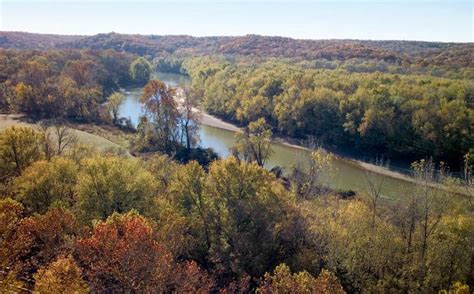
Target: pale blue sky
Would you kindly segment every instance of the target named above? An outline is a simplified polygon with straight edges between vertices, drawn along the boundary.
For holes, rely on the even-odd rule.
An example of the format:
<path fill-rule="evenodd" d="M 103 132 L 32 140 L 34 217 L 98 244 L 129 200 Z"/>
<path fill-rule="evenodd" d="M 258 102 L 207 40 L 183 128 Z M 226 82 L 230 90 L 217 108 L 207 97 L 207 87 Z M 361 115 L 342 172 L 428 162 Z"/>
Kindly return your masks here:
<path fill-rule="evenodd" d="M 261 34 L 313 39 L 331 39 L 416 40 L 472 42 L 474 30 L 473 1 L 444 0 L 435 2 L 423 0 L 400 0 L 396 1 L 370 0 L 366 1 L 348 0 L 344 1 L 276 0 L 262 0 L 258 1 L 242 0 L 227 1 L 223 0 L 167 1 L 163 0 L 121 1 L 104 0 L 100 1 L 46 0 L 0 0 L 0 31 L 24 31 L 42 33 L 69 34 L 91 34 L 111 32 L 149 34 L 184 34 L 196 36 Z"/>

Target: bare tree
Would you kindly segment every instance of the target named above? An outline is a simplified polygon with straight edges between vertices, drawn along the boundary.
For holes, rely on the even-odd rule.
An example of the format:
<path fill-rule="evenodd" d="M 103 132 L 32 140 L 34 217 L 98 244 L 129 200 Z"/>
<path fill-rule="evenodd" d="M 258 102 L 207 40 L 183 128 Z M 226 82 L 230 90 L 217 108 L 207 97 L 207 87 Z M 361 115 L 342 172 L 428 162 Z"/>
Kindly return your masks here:
<path fill-rule="evenodd" d="M 296 161 L 291 170 L 290 180 L 296 195 L 301 198 L 306 199 L 319 195 L 325 192 L 324 186 L 322 182 L 322 177 L 323 173 L 330 173 L 333 158 L 331 154 L 323 149 L 319 147 L 309 153 L 309 159 L 307 156 Z"/>
<path fill-rule="evenodd" d="M 55 152 L 54 149 L 54 141 L 50 131 L 48 123 L 44 122 L 41 122 L 39 126 L 39 131 L 41 134 L 42 138 L 43 150 L 48 161 L 53 157 Z"/>
<path fill-rule="evenodd" d="M 77 143 L 77 137 L 73 130 L 66 125 L 64 124 L 59 123 L 53 125 L 53 131 L 56 138 L 56 151 L 57 155 L 61 155 L 68 148 L 69 148 Z"/>
<path fill-rule="evenodd" d="M 185 87 L 182 92 L 182 96 L 180 108 L 182 122 L 183 132 L 184 137 L 187 150 L 189 151 L 193 145 L 197 144 L 198 138 L 198 132 L 199 128 L 197 123 L 200 121 L 201 114 L 199 108 L 199 98 L 195 91 L 188 87 Z"/>
<path fill-rule="evenodd" d="M 375 227 L 375 223 L 377 214 L 377 210 L 380 200 L 381 199 L 386 177 L 384 176 L 379 176 L 373 171 L 368 170 L 365 172 L 366 184 L 367 182 L 366 188 L 365 195 L 368 200 L 370 207 L 372 211 L 372 226 Z M 375 164 L 376 168 L 388 168 L 388 161 L 384 162 L 382 158 L 381 160 L 376 160 Z"/>

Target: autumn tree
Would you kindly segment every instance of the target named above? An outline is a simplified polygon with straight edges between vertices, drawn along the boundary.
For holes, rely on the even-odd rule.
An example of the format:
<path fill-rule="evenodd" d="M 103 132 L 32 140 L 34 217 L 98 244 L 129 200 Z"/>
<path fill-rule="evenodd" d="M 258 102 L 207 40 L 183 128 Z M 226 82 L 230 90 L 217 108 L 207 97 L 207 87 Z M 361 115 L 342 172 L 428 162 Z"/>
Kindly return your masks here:
<path fill-rule="evenodd" d="M 21 203 L 9 198 L 0 199 L 0 248 L 0 266 L 3 267 L 5 266 L 5 262 L 9 253 L 7 249 L 7 244 L 11 239 L 17 228 L 19 222 L 22 218 L 24 209 Z"/>
<path fill-rule="evenodd" d="M 341 294 L 346 293 L 335 275 L 327 270 L 322 271 L 317 278 L 314 277 L 306 271 L 292 274 L 288 266 L 284 264 L 281 264 L 275 268 L 273 274 L 266 273 L 261 284 L 256 291 L 258 293 L 334 293 Z"/>
<path fill-rule="evenodd" d="M 252 162 L 256 162 L 258 165 L 263 167 L 266 161 L 272 153 L 271 143 L 272 145 L 272 132 L 269 125 L 266 122 L 264 118 L 261 118 L 256 121 L 252 122 L 245 128 L 244 133 L 237 133 L 236 138 L 236 143 L 233 147 L 233 152 L 242 157 L 247 161 Z"/>
<path fill-rule="evenodd" d="M 146 139 L 146 142 L 143 142 L 144 145 L 152 145 L 145 147 L 154 148 L 169 153 L 175 150 L 177 144 L 179 144 L 179 135 L 180 129 L 178 125 L 180 115 L 174 97 L 176 93 L 175 89 L 169 87 L 163 82 L 156 80 L 152 80 L 146 84 L 140 100 L 144 105 L 146 113 L 145 118 L 140 123 L 138 127 L 140 139 L 142 140 Z"/>
<path fill-rule="evenodd" d="M 60 257 L 47 266 L 40 268 L 34 276 L 35 281 L 35 292 L 44 293 L 50 292 L 59 293 L 75 293 L 80 294 L 85 293 L 89 293 L 89 289 L 82 277 L 82 271 L 71 256 Z"/>
<path fill-rule="evenodd" d="M 151 223 L 133 211 L 126 214 L 115 214 L 109 217 L 106 221 L 100 222 L 95 226 L 91 236 L 77 241 L 75 254 L 90 284 L 91 291 L 105 291 L 110 290 L 130 292 L 144 292 L 153 291 L 164 292 L 173 290 L 178 291 L 187 289 L 193 292 L 209 291 L 210 285 L 210 280 L 203 271 L 199 270 L 195 264 L 189 263 L 182 265 L 176 263 L 173 256 L 155 239 L 155 234 Z"/>
<path fill-rule="evenodd" d="M 112 115 L 112 120 L 113 124 L 116 124 L 119 117 L 119 114 L 120 108 L 123 103 L 125 99 L 124 95 L 118 92 L 113 92 L 108 98 L 107 104 L 108 108 Z"/>
<path fill-rule="evenodd" d="M 66 210 L 61 208 L 53 208 L 43 215 L 35 215 L 21 220 L 18 224 L 14 234 L 8 241 L 6 248 L 9 253 L 3 264 L 23 279 L 29 287 L 32 287 L 32 275 L 40 268 L 46 266 L 55 260 L 58 255 L 70 253 L 71 245 L 70 241 L 74 239 L 79 230 L 73 214 Z"/>

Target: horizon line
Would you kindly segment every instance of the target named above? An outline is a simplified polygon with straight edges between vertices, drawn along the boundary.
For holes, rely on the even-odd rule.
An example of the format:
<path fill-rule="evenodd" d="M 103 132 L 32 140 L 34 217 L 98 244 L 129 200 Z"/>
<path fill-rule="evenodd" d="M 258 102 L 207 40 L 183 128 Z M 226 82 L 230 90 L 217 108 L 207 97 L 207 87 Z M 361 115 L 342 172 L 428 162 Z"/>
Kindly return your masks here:
<path fill-rule="evenodd" d="M 279 35 L 268 35 L 253 33 L 248 33 L 241 35 L 202 35 L 180 34 L 158 34 L 136 33 L 122 33 L 114 31 L 91 34 L 63 34 L 43 32 L 0 30 L 0 33 L 19 33 L 43 35 L 62 36 L 91 37 L 99 35 L 106 35 L 113 34 L 133 36 L 176 36 L 198 38 L 211 38 L 215 37 L 230 38 L 236 38 L 250 36 L 254 36 L 274 38 L 284 38 L 299 41 L 358 41 L 381 42 L 414 42 L 433 43 L 456 44 L 474 44 L 474 41 L 448 41 L 432 40 L 410 39 L 364 39 L 342 38 L 297 38 L 289 36 Z"/>

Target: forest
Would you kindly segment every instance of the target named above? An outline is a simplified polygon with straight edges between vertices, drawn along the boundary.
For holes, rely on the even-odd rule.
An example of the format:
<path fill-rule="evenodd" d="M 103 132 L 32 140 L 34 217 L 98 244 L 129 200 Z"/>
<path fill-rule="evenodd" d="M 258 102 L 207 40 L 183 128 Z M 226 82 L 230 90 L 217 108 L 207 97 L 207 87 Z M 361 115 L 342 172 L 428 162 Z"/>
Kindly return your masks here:
<path fill-rule="evenodd" d="M 473 199 L 441 189 L 434 190 L 428 185 L 434 178 L 432 163 L 421 161 L 412 167 L 417 186 L 400 197 L 400 201 L 388 202 L 379 196 L 376 182 L 373 190 L 347 198 L 330 191 L 317 189 L 317 175 L 330 164 L 330 156 L 317 149 L 313 154 L 314 168 L 304 176 L 294 176 L 289 186 L 274 174 L 252 161 L 241 161 L 234 157 L 214 161 L 206 168 L 194 161 L 182 165 L 165 155 L 156 154 L 131 158 L 111 153 L 100 153 L 92 147 L 74 144 L 62 151 L 53 147 L 48 150 L 45 146 L 60 146 L 53 137 L 48 144 L 39 131 L 26 127 L 10 127 L 0 133 L 0 163 L 2 167 L 2 198 L 0 202 L 0 225 L 2 291 L 77 292 L 234 292 L 283 293 L 432 292 L 444 289 L 468 294 L 473 282 Z M 448 185 L 454 180 L 439 174 L 436 179 Z"/>
<path fill-rule="evenodd" d="M 471 44 L 430 43 L 393 41 L 310 41 L 257 36 L 223 37 L 151 36 L 108 34 L 93 36 L 62 36 L 1 32 L 0 41 L 0 81 L 0 110 L 3 118 L 22 114 L 29 124 L 0 127 L 0 292 L 73 293 L 469 293 L 474 289 L 474 211 L 472 173 L 474 158 L 474 92 Z M 360 191 L 338 191 L 322 185 L 319 177 L 332 167 L 334 156 L 320 146 L 409 160 L 412 186 L 392 200 L 382 195 L 383 182 L 376 181 L 373 172 L 366 171 L 367 189 Z M 219 158 L 213 150 L 200 148 L 197 108 L 243 127 L 228 158 Z M 271 142 L 275 136 L 315 140 L 306 169 L 296 165 L 284 173 L 276 167 L 268 171 L 264 164 L 272 152 Z M 118 134 L 127 141 L 127 150 L 103 149 L 79 141 L 73 130 L 78 124 L 103 128 L 111 139 Z M 140 99 L 144 111 L 136 128 L 119 112 L 124 101 L 124 88 L 143 87 Z M 172 87 L 152 77 L 156 69 L 188 74 L 193 82 L 188 88 Z"/>
<path fill-rule="evenodd" d="M 438 161 L 445 161 L 455 170 L 459 170 L 464 159 L 474 151 L 474 83 L 470 80 L 455 80 L 422 75 L 406 75 L 377 72 L 373 73 L 363 73 L 326 69 L 309 69 L 303 65 L 296 65 L 276 60 L 260 63 L 240 61 L 235 63 L 216 58 L 203 57 L 186 60 L 182 65 L 185 71 L 192 77 L 193 87 L 203 98 L 203 107 L 209 112 L 244 126 L 262 117 L 281 135 L 299 139 L 315 138 L 324 146 L 344 147 L 394 159 L 401 158 L 412 160 L 431 157 Z"/>

